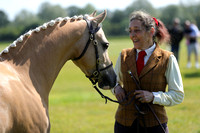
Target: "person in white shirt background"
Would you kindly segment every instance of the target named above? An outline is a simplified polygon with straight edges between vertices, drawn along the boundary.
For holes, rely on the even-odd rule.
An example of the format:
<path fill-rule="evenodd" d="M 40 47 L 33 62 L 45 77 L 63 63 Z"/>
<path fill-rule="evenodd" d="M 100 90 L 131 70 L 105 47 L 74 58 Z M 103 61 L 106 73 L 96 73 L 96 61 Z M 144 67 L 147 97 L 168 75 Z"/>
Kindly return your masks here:
<path fill-rule="evenodd" d="M 164 50 L 159 47 L 159 44 L 170 41 L 169 34 L 163 23 L 147 13 L 143 11 L 136 11 L 131 14 L 129 25 L 129 35 L 135 47 L 131 48 L 122 50 L 118 58 L 115 66 L 115 70 L 117 77 L 117 83 L 112 91 L 120 103 L 126 99 L 126 94 L 130 94 L 131 92 L 135 92 L 130 96 L 135 96 L 135 100 L 130 105 L 119 104 L 116 114 L 115 119 L 114 133 L 119 133 L 161 133 L 163 131 L 158 123 L 154 122 L 155 120 L 151 116 L 151 114 L 147 114 L 144 118 L 143 125 L 141 123 L 140 118 L 136 114 L 137 112 L 134 103 L 138 102 L 141 103 L 146 103 L 150 104 L 160 119 L 162 126 L 164 127 L 165 133 L 168 133 L 167 121 L 168 121 L 164 106 L 171 106 L 179 104 L 183 101 L 184 97 L 184 93 L 182 79 L 178 64 L 176 59 L 174 55 L 170 52 Z M 143 60 L 144 65 L 143 69 L 138 74 L 139 65 L 137 65 L 139 53 L 141 51 L 145 51 L 144 62 Z M 133 77 L 134 76 L 141 88 L 141 90 L 137 90 L 136 84 L 131 78 L 127 72 L 127 71 L 131 71 Z M 168 84 L 168 90 L 166 87 Z"/>
<path fill-rule="evenodd" d="M 199 30 L 197 26 L 193 23 L 192 23 L 188 20 L 186 20 L 185 23 L 185 34 L 187 46 L 188 53 L 187 64 L 187 68 L 191 68 L 192 66 L 191 60 L 191 56 L 192 52 L 194 52 L 195 58 L 195 66 L 198 70 L 200 68 L 198 58 L 198 53 L 199 49 L 198 51 L 199 45 L 198 47 L 199 43 L 198 45 Z"/>

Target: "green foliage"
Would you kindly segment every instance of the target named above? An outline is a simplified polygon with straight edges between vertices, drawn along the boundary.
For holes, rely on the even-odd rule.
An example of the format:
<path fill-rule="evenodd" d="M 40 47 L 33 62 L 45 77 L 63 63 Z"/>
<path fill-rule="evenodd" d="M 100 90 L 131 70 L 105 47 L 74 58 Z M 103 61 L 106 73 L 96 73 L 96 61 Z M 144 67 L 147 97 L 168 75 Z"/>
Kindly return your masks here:
<path fill-rule="evenodd" d="M 50 20 L 53 19 L 57 18 L 58 17 L 65 17 L 67 14 L 65 10 L 59 5 L 52 5 L 47 2 L 43 3 L 39 9 L 38 16 L 39 18 L 45 22 Z"/>
<path fill-rule="evenodd" d="M 128 26 L 129 16 L 133 11 L 138 10 L 143 10 L 149 13 L 153 16 L 163 21 L 167 28 L 172 24 L 173 19 L 177 17 L 180 18 L 182 25 L 185 20 L 190 20 L 196 23 L 200 28 L 200 2 L 196 2 L 195 0 L 186 1 L 182 2 L 178 5 L 171 5 L 157 9 L 153 6 L 150 0 L 135 0 L 123 10 L 119 10 L 109 11 L 107 17 L 103 23 L 104 27 L 105 34 L 109 36 L 116 36 L 127 35 L 126 29 Z M 30 30 L 27 28 L 34 28 L 34 25 L 41 25 L 45 22 L 47 22 L 58 17 L 63 17 L 67 16 L 71 17 L 75 15 L 79 15 L 90 14 L 95 11 L 95 7 L 93 5 L 89 4 L 82 8 L 78 7 L 74 5 L 69 7 L 63 8 L 58 5 L 53 5 L 47 2 L 40 4 L 38 13 L 34 14 L 23 9 L 20 13 L 18 13 L 15 18 L 13 22 L 9 22 L 6 14 L 2 11 L 0 11 L 0 41 L 7 40 L 12 40 L 18 36 L 25 31 Z M 13 29 L 9 31 L 3 32 L 2 31 L 8 30 L 11 24 Z M 100 11 L 97 12 L 100 13 Z"/>
<path fill-rule="evenodd" d="M 9 24 L 6 26 L 1 28 L 0 31 L 0 41 L 3 41 L 14 40 L 18 37 L 20 33 L 23 28 L 23 27 L 18 26 L 18 27 L 15 26 L 10 23 L 11 24 Z"/>
<path fill-rule="evenodd" d="M 76 6 L 71 6 L 66 9 L 68 16 L 70 16 L 71 17 L 76 15 L 77 16 L 78 15 L 89 14 L 95 11 L 96 10 L 94 6 L 90 4 L 87 4 L 84 8 L 80 8 Z"/>
<path fill-rule="evenodd" d="M 0 10 L 0 27 L 6 26 L 9 22 L 8 17 L 4 12 Z"/>
<path fill-rule="evenodd" d="M 174 5 L 169 5 L 171 6 L 168 6 L 161 11 L 166 14 L 161 15 L 160 18 L 163 22 L 165 22 L 166 25 L 169 25 L 173 23 L 172 19 L 177 18 L 175 17 L 179 17 L 180 18 L 182 13 L 182 9 L 181 11 L 182 8 L 178 8 L 178 7 Z"/>
<path fill-rule="evenodd" d="M 128 17 L 133 11 L 140 10 L 142 10 L 147 12 L 151 14 L 151 15 L 156 17 L 157 15 L 157 11 L 156 10 L 148 0 L 135 0 L 131 5 L 126 8 L 126 12 Z"/>
<path fill-rule="evenodd" d="M 79 7 L 75 6 L 71 6 L 66 9 L 66 10 L 69 17 L 76 16 L 74 15 L 79 15 L 81 13 L 81 9 Z"/>
<path fill-rule="evenodd" d="M 28 11 L 24 10 L 23 10 L 17 14 L 14 20 L 13 24 L 16 26 L 21 26 L 25 27 L 31 25 L 35 23 L 39 23 L 40 21 L 40 20 L 37 15 L 34 14 Z"/>

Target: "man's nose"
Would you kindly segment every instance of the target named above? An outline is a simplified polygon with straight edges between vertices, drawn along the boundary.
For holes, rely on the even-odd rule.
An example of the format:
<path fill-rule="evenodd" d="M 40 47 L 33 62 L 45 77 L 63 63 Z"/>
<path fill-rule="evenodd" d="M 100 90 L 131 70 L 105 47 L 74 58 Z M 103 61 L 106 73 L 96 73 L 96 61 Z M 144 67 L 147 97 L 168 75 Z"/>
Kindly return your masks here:
<path fill-rule="evenodd" d="M 136 36 L 135 35 L 134 31 L 133 33 L 132 31 L 129 35 L 132 37 Z"/>

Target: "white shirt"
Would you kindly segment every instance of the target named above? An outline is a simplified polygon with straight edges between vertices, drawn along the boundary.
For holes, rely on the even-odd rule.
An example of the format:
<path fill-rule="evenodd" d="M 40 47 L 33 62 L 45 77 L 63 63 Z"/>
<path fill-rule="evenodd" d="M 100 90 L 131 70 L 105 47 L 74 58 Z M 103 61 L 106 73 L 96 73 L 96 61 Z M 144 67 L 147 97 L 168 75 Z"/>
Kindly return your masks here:
<path fill-rule="evenodd" d="M 169 59 L 169 61 L 165 75 L 168 85 L 168 91 L 166 92 L 158 91 L 160 92 L 152 92 L 154 96 L 153 104 L 157 104 L 165 106 L 172 106 L 178 104 L 179 104 L 183 101 L 184 95 L 184 93 L 182 79 L 178 64 L 176 59 L 174 55 L 171 55 Z M 123 76 L 121 70 L 121 53 L 120 53 L 115 66 L 115 72 L 117 76 L 117 81 L 123 88 Z M 144 63 L 146 64 L 149 58 L 155 49 L 156 47 L 155 43 L 153 46 L 148 49 L 145 50 L 146 54 L 147 54 L 144 58 Z M 142 50 L 137 50 L 136 61 L 138 57 L 138 53 Z"/>
<path fill-rule="evenodd" d="M 199 30 L 197 26 L 193 24 L 192 25 L 191 23 L 190 28 L 192 31 L 190 34 L 191 37 L 198 37 L 199 35 Z"/>

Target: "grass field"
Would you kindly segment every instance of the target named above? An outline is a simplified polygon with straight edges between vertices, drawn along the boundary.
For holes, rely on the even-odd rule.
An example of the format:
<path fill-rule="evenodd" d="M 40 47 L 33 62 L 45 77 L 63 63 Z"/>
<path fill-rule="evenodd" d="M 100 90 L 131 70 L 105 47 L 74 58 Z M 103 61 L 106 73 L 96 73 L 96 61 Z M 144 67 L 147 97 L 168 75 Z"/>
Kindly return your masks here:
<path fill-rule="evenodd" d="M 57 78 L 50 94 L 49 101 L 49 109 L 51 124 L 51 132 L 54 133 L 113 133 L 114 119 L 115 112 L 117 108 L 117 104 L 109 102 L 105 105 L 103 99 L 99 95 L 93 88 L 89 80 L 85 78 L 85 75 L 70 61 L 65 64 L 65 65 Z M 183 103 L 179 105 L 171 107 L 166 107 L 169 119 L 168 127 L 169 126 L 170 133 L 200 133 L 200 69 L 198 70 L 193 66 L 190 70 L 185 67 L 186 66 L 187 52 L 184 40 L 181 44 L 180 63 L 180 68 L 182 75 L 184 86 L 185 94 L 185 98 Z M 110 57 L 114 65 L 115 63 L 120 51 L 124 48 L 131 47 L 133 46 L 129 39 L 125 37 L 121 38 L 114 37 L 116 38 L 108 38 L 110 43 L 109 52 Z M 0 43 L 0 50 L 6 47 L 9 43 Z M 113 98 L 115 97 L 109 91 L 102 91 L 107 95 Z M 194 54 L 192 57 L 192 62 L 194 65 Z M 163 48 L 168 49 L 168 46 L 163 46 Z"/>

